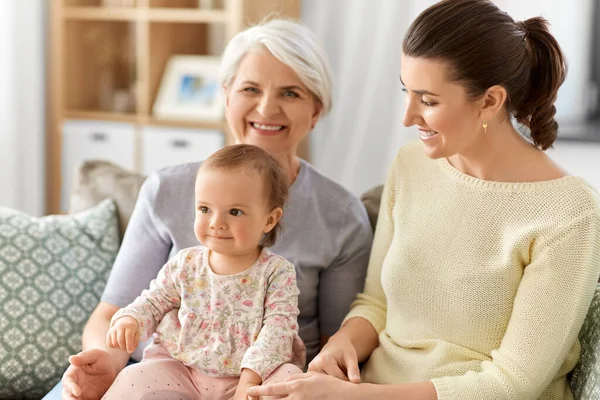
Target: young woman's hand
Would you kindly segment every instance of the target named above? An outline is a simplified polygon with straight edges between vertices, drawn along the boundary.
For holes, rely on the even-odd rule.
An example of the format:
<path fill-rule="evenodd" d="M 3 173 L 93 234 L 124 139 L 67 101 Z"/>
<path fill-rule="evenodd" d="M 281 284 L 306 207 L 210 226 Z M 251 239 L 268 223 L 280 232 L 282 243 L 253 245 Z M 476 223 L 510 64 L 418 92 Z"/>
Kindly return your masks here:
<path fill-rule="evenodd" d="M 107 333 L 107 344 L 109 347 L 116 348 L 126 351 L 130 354 L 134 352 L 138 345 L 140 336 L 139 329 L 139 324 L 135 318 L 128 316 L 124 316 L 117 319 Z"/>
<path fill-rule="evenodd" d="M 278 399 L 302 400 L 306 399 L 315 400 L 342 399 L 347 400 L 361 399 L 363 397 L 360 391 L 363 385 L 351 383 L 346 380 L 341 380 L 334 377 L 314 372 L 310 372 L 303 374 L 293 375 L 283 382 L 251 387 L 247 392 L 251 399 L 258 398 L 261 396 L 271 396 Z"/>
<path fill-rule="evenodd" d="M 343 380 L 348 380 L 353 383 L 360 383 L 360 373 L 357 358 L 357 353 L 348 335 L 342 330 L 332 336 L 320 352 L 312 361 L 308 367 L 308 372 L 315 372 L 333 376 Z"/>

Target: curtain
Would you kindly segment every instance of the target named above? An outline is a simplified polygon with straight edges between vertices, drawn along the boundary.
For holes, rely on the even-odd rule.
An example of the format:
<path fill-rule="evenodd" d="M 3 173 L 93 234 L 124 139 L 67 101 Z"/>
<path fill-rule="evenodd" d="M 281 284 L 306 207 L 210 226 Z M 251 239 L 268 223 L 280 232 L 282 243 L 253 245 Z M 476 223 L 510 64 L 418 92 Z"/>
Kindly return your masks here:
<path fill-rule="evenodd" d="M 331 113 L 320 122 L 311 134 L 311 155 L 313 164 L 326 175 L 358 195 L 376 185 L 383 183 L 397 150 L 407 141 L 418 138 L 416 130 L 402 127 L 402 118 L 404 111 L 404 99 L 399 78 L 402 41 L 405 32 L 412 21 L 421 11 L 435 2 L 430 0 L 399 1 L 395 0 L 304 0 L 302 4 L 302 18 L 304 23 L 315 32 L 328 53 L 333 73 L 333 108 Z"/>
<path fill-rule="evenodd" d="M 46 2 L 42 0 L 0 1 L 0 71 L 0 206 L 16 208 L 35 215 L 41 215 L 45 208 L 44 169 L 45 97 L 44 77 L 45 71 L 45 37 Z"/>
<path fill-rule="evenodd" d="M 0 64 L 0 206 L 11 206 L 16 204 L 16 197 L 13 189 L 16 185 L 16 175 L 12 172 L 16 163 L 16 156 L 15 152 L 16 142 L 14 110 L 14 96 L 15 88 L 14 81 L 11 79 L 14 75 L 14 63 L 9 61 L 14 57 L 14 20 L 10 17 L 14 14 L 15 2 L 2 2 L 0 5 L 0 60 L 4 60 Z"/>

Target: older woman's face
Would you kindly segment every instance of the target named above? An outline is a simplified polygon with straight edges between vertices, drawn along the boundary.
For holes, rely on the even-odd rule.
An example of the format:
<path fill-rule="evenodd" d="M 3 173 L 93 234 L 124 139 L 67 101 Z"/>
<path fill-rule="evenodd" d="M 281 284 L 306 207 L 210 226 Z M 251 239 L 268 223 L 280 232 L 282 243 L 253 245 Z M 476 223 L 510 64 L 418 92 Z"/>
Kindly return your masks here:
<path fill-rule="evenodd" d="M 314 126 L 318 120 L 321 109 L 320 104 L 291 68 L 277 59 L 268 50 L 258 50 L 247 53 L 241 62 L 232 84 L 227 88 L 226 117 L 229 125 L 232 130 L 237 142 L 256 145 L 273 154 L 291 152 L 295 154 L 298 144 Z"/>

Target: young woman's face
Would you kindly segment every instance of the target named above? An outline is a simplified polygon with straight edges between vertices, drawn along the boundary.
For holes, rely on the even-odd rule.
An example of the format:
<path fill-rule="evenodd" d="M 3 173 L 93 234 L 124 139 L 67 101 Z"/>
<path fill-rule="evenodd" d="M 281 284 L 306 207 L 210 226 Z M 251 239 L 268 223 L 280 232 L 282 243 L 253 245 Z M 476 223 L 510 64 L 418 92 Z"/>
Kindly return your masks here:
<path fill-rule="evenodd" d="M 270 231 L 277 221 L 276 213 L 268 208 L 268 202 L 266 198 L 263 181 L 257 171 L 244 168 L 230 170 L 220 169 L 200 171 L 196 179 L 195 188 L 195 214 L 194 233 L 201 244 L 217 253 L 229 256 L 241 256 L 249 254 L 257 250 L 264 233 Z"/>
<path fill-rule="evenodd" d="M 449 81 L 448 65 L 444 62 L 430 59 L 410 57 L 402 55 L 400 80 L 403 86 L 403 90 L 407 93 L 405 114 L 403 118 L 403 124 L 408 127 L 414 125 L 418 128 L 425 152 L 431 158 L 446 158 L 456 154 L 462 154 L 466 153 L 481 140 L 483 131 L 481 117 L 475 103 L 467 97 L 467 93 L 461 83 Z"/>
<path fill-rule="evenodd" d="M 272 154 L 295 152 L 300 141 L 305 137 L 318 121 L 321 109 L 320 104 L 291 68 L 277 59 L 268 50 L 259 49 L 246 53 L 239 66 L 236 76 L 230 86 L 226 88 L 226 118 L 238 143 L 257 145 Z"/>

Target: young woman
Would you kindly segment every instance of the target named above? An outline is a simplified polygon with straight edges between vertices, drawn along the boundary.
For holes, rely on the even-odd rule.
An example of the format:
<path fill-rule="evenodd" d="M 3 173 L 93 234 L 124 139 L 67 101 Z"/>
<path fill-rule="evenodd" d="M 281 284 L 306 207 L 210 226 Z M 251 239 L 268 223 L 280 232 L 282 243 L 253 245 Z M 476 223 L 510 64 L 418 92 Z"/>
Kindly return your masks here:
<path fill-rule="evenodd" d="M 408 99 L 403 124 L 416 127 L 421 140 L 400 149 L 385 186 L 364 293 L 359 296 L 341 328 L 308 367 L 312 371 L 289 382 L 252 388 L 250 395 L 277 395 L 291 399 L 503 399 L 572 399 L 567 376 L 579 358 L 578 336 L 600 273 L 600 202 L 598 194 L 582 179 L 570 175 L 543 153 L 557 138 L 554 101 L 566 74 L 565 58 L 542 17 L 516 22 L 489 0 L 443 0 L 423 12 L 410 27 L 404 39 L 400 78 Z M 530 131 L 527 139 L 513 127 L 513 118 Z M 366 361 L 360 377 L 357 365 Z"/>

